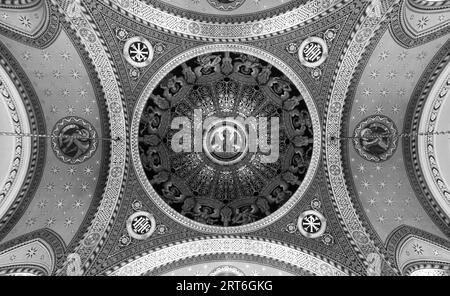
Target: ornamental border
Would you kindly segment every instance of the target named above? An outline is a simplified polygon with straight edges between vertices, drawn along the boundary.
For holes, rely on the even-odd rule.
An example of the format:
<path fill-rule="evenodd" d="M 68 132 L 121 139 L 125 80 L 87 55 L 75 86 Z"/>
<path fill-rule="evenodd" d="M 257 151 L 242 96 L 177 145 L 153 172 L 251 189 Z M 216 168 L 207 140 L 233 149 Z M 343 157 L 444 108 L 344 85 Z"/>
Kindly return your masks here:
<path fill-rule="evenodd" d="M 308 272 L 318 275 L 331 275 L 336 276 L 355 275 L 346 268 L 324 257 L 307 250 L 270 240 L 246 236 L 214 236 L 197 239 L 186 240 L 143 252 L 133 257 L 106 271 L 106 275 L 138 275 L 147 273 L 153 270 L 164 266 L 169 263 L 177 262 L 181 260 L 213 254 L 242 254 L 261 257 L 288 263 Z M 175 259 L 174 255 L 180 257 Z M 197 244 L 197 248 L 193 247 Z"/>
<path fill-rule="evenodd" d="M 324 5 L 322 0 L 313 0 L 288 12 L 265 19 L 255 21 L 235 23 L 223 23 L 199 21 L 188 18 L 182 17 L 157 9 L 138 0 L 121 1 L 115 0 L 101 0 L 102 4 L 148 26 L 158 28 L 163 31 L 170 32 L 175 35 L 202 40 L 217 41 L 237 41 L 257 39 L 268 36 L 272 36 L 284 32 L 292 30 L 311 23 L 324 16 L 333 12 L 354 1 L 355 0 L 331 0 Z"/>

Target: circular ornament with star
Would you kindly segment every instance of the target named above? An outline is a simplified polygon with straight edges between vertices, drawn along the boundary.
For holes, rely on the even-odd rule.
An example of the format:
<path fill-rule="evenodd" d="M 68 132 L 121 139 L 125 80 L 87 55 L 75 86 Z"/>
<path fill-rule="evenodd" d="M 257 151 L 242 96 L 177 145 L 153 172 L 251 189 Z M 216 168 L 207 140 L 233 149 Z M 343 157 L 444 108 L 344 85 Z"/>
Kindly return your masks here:
<path fill-rule="evenodd" d="M 236 9 L 240 7 L 246 0 L 207 0 L 210 5 L 219 10 L 224 11 L 231 11 Z"/>
<path fill-rule="evenodd" d="M 130 236 L 138 240 L 144 240 L 150 237 L 154 232 L 156 228 L 156 222 L 154 216 L 147 212 L 141 211 L 133 214 L 129 217 L 126 223 L 127 230 Z"/>
<path fill-rule="evenodd" d="M 301 43 L 298 52 L 300 61 L 302 65 L 312 68 L 320 66 L 324 63 L 328 56 L 328 47 L 326 43 L 322 38 L 316 37 L 309 37 Z"/>
<path fill-rule="evenodd" d="M 154 51 L 153 47 L 149 41 L 142 37 L 136 36 L 127 40 L 124 46 L 123 54 L 128 63 L 135 67 L 141 68 L 148 66 L 152 62 L 154 55 Z"/>
<path fill-rule="evenodd" d="M 382 115 L 374 115 L 376 116 L 371 116 L 361 121 L 354 130 L 354 136 L 353 143 L 356 150 L 360 156 L 367 160 L 374 162 L 382 162 L 388 160 L 394 153 L 397 147 L 398 137 L 397 129 L 393 121 L 387 117 Z"/>
<path fill-rule="evenodd" d="M 302 235 L 308 238 L 317 238 L 323 235 L 326 229 L 326 219 L 322 214 L 317 211 L 313 210 L 309 210 L 304 212 L 299 216 L 297 224 L 298 229 Z"/>
<path fill-rule="evenodd" d="M 73 116 L 71 117 L 66 117 L 57 122 L 52 133 L 51 145 L 56 157 L 65 163 L 72 164 L 79 164 L 91 158 L 96 152 L 98 144 L 97 133 L 92 125 L 84 119 Z"/>

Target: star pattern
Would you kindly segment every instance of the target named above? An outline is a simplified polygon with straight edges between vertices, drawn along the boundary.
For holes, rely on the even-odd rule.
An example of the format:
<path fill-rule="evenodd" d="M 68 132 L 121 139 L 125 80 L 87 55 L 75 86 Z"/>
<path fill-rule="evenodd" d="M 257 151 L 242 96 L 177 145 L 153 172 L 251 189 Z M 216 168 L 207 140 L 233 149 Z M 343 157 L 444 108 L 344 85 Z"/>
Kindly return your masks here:
<path fill-rule="evenodd" d="M 392 37 L 387 33 L 380 41 L 365 69 L 357 90 L 357 96 L 350 116 L 351 124 L 349 130 L 353 131 L 358 123 L 367 116 L 379 114 L 387 116 L 393 120 L 397 127 L 401 127 L 407 106 L 412 92 L 420 76 L 419 69 L 424 69 L 435 53 L 427 49 L 432 46 L 436 52 L 439 48 L 429 45 L 426 50 L 423 46 L 410 49 L 406 49 L 399 46 L 393 46 Z M 382 163 L 372 163 L 360 157 L 353 149 L 349 149 L 355 188 L 362 203 L 366 213 L 377 231 L 384 239 L 394 228 L 404 224 L 420 228 L 426 227 L 428 231 L 440 234 L 421 207 L 409 182 L 403 163 L 403 156 L 398 148 L 392 158 Z"/>
<path fill-rule="evenodd" d="M 428 24 L 429 20 L 429 17 L 425 16 L 423 16 L 418 20 L 417 25 L 417 27 L 421 29 L 425 28 Z"/>
<path fill-rule="evenodd" d="M 41 100 L 48 127 L 51 130 L 58 120 L 67 116 L 78 116 L 90 122 L 99 133 L 101 131 L 98 106 L 93 87 L 83 63 L 77 51 L 63 30 L 55 43 L 43 49 L 34 48 L 12 40 L 8 45 L 12 53 L 17 55 L 16 59 L 20 62 L 25 72 L 30 73 L 29 78 L 36 90 L 37 96 Z M 46 156 L 48 165 L 43 169 L 42 183 L 29 207 L 30 211 L 25 213 L 8 239 L 45 227 L 56 231 L 68 244 L 81 223 L 90 206 L 97 184 L 100 170 L 99 151 L 93 158 L 82 164 L 76 165 L 67 165 L 57 160 L 50 146 Z M 30 21 L 34 23 L 36 19 L 29 17 Z"/>
<path fill-rule="evenodd" d="M 32 27 L 32 23 L 29 17 L 25 15 L 21 15 L 20 17 L 19 15 L 19 20 L 22 26 L 26 29 L 30 30 Z"/>

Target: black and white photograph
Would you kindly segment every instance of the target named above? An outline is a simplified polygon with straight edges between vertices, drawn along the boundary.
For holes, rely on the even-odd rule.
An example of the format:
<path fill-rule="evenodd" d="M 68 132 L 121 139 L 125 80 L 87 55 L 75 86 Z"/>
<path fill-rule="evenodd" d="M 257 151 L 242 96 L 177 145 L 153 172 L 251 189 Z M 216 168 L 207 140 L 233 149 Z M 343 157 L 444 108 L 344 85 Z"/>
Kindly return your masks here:
<path fill-rule="evenodd" d="M 73 279 L 149 277 L 138 285 L 159 286 L 178 295 L 242 295 L 251 291 L 255 295 L 305 284 L 292 276 L 369 277 L 450 276 L 450 1 L 440 0 L 0 0 L 0 276 L 26 276 Z M 23 277 L 15 277 L 14 286 L 28 285 Z M 30 288 L 52 286 L 52 279 L 47 283 L 35 282 Z M 84 284 L 63 283 L 65 290 Z M 331 285 L 314 280 L 310 285 Z M 102 285 L 114 287 L 114 281 Z M 159 282 L 156 276 L 168 277 Z"/>

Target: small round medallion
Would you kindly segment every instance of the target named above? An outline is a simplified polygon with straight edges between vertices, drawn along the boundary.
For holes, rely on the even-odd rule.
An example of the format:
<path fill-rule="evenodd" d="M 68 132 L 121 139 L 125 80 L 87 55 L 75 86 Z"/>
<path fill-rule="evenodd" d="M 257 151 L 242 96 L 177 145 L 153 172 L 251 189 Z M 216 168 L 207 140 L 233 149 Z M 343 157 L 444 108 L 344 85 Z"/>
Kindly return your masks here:
<path fill-rule="evenodd" d="M 93 234 L 89 234 L 83 241 L 83 244 L 87 247 L 91 247 L 95 245 L 101 238 L 101 235 L 98 233 L 91 233 Z"/>
<path fill-rule="evenodd" d="M 313 210 L 309 210 L 304 212 L 300 215 L 298 219 L 297 226 L 299 230 L 302 235 L 308 238 L 316 238 L 321 236 L 325 232 L 326 228 L 326 219 L 322 214 L 317 211 Z"/>
<path fill-rule="evenodd" d="M 152 45 L 147 39 L 140 37 L 132 37 L 126 41 L 125 46 L 124 44 L 123 54 L 128 63 L 129 63 L 133 66 L 138 68 L 147 66 L 152 62 L 154 54 L 154 50 Z"/>
<path fill-rule="evenodd" d="M 131 237 L 128 235 L 122 235 L 119 240 L 119 243 L 123 246 L 128 246 L 131 242 Z"/>
<path fill-rule="evenodd" d="M 130 236 L 136 239 L 140 240 L 144 240 L 151 236 L 154 232 L 156 228 L 156 222 L 153 216 L 147 212 L 141 211 L 133 214 L 128 218 L 127 223 L 127 230 Z"/>
<path fill-rule="evenodd" d="M 132 206 L 133 210 L 138 211 L 140 211 L 141 210 L 143 206 L 141 201 L 135 200 L 134 202 L 133 200 Z"/>
<path fill-rule="evenodd" d="M 322 39 L 318 37 L 310 37 L 303 41 L 299 48 L 298 52 L 300 61 L 304 66 L 313 68 L 319 66 L 324 63 L 328 56 L 328 48 L 326 42 Z"/>

